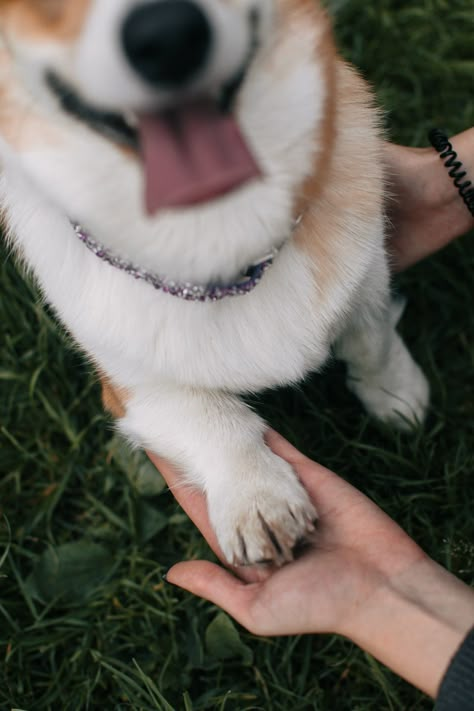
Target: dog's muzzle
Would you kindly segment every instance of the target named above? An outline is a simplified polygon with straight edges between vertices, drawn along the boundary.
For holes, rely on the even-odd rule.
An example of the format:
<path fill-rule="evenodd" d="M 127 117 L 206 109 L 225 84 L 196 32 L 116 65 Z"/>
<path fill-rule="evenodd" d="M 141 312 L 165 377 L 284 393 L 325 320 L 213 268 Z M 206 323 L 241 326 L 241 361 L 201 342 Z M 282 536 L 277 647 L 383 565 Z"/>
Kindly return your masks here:
<path fill-rule="evenodd" d="M 259 176 L 260 171 L 233 117 L 223 106 L 228 103 L 226 95 L 239 86 L 243 71 L 222 87 L 221 94 L 224 100 L 222 105 L 214 98 L 204 96 L 179 102 L 175 107 L 159 113 L 148 113 L 138 116 L 141 148 L 144 160 L 147 210 L 151 215 L 161 208 L 196 204 L 222 195 Z M 177 97 L 204 76 L 213 53 L 215 37 L 212 23 L 196 0 L 157 0 L 134 7 L 123 20 L 121 37 L 124 53 L 133 71 L 153 90 L 175 91 Z M 253 20 L 249 18 L 250 37 L 254 36 Z"/>
<path fill-rule="evenodd" d="M 212 46 L 212 31 L 210 23 L 198 5 L 190 0 L 161 0 L 135 7 L 125 19 L 122 29 L 122 41 L 125 54 L 133 70 L 147 83 L 158 89 L 177 89 L 187 86 L 204 69 Z"/>
<path fill-rule="evenodd" d="M 249 10 L 242 26 L 247 27 L 247 50 L 240 64 L 213 88 L 212 83 L 212 67 L 225 51 L 219 23 L 212 13 L 199 5 L 200 0 L 150 0 L 136 5 L 119 20 L 117 40 L 123 57 L 148 94 L 150 107 L 141 109 L 128 107 L 125 95 L 123 111 L 103 111 L 88 102 L 77 88 L 53 69 L 46 72 L 47 83 L 59 100 L 63 109 L 101 133 L 135 147 L 143 165 L 146 212 L 153 216 L 158 210 L 193 206 L 218 198 L 263 177 L 254 150 L 239 126 L 237 98 L 258 49 L 259 16 L 255 7 Z M 160 106 L 160 98 L 165 93 L 168 99 L 167 107 Z"/>

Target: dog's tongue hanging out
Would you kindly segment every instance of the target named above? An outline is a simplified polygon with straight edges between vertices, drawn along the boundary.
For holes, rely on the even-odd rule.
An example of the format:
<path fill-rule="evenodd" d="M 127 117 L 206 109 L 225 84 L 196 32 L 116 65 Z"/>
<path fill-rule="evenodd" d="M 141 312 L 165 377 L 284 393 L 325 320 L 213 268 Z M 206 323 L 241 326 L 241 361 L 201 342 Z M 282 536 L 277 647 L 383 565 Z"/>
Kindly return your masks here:
<path fill-rule="evenodd" d="M 192 205 L 220 196 L 261 175 L 257 164 L 245 142 L 236 121 L 231 115 L 222 113 L 212 102 L 198 101 L 164 113 L 141 115 L 140 120 L 140 140 L 145 169 L 146 197 L 146 209 L 151 216 L 160 209 Z"/>

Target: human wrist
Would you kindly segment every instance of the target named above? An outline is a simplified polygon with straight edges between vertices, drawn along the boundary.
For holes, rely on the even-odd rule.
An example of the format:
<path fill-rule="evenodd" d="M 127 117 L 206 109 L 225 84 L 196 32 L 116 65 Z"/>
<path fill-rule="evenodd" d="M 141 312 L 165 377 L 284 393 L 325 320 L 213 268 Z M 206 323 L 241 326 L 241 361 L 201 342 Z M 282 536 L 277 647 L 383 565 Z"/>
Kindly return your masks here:
<path fill-rule="evenodd" d="M 474 623 L 474 591 L 433 561 L 426 557 L 411 566 L 395 578 L 383 579 L 361 609 L 347 625 L 343 633 L 359 646 L 418 688 L 433 697 L 437 695 L 440 684 L 452 658 Z"/>
<path fill-rule="evenodd" d="M 394 272 L 402 271 L 444 247 L 453 240 L 474 228 L 474 219 L 460 195 L 451 176 L 434 148 L 413 148 L 386 143 L 384 149 L 389 198 L 387 203 L 389 222 L 389 235 L 388 249 L 391 255 L 391 265 Z M 457 152 L 466 172 L 466 180 L 474 181 L 474 128 L 450 138 L 453 148 Z"/>
<path fill-rule="evenodd" d="M 442 157 L 443 153 L 431 151 L 438 165 L 436 168 L 437 180 L 432 182 L 433 190 L 429 196 L 433 210 L 439 207 L 449 210 L 452 223 L 452 232 L 457 236 L 466 232 L 474 227 L 474 217 L 460 194 L 459 189 L 455 184 L 455 176 L 449 175 L 454 166 L 444 166 L 447 159 Z M 459 134 L 449 137 L 452 148 L 457 155 L 456 161 L 462 162 L 462 167 L 456 172 L 465 172 L 465 176 L 460 183 L 470 182 L 474 185 L 474 127 Z"/>

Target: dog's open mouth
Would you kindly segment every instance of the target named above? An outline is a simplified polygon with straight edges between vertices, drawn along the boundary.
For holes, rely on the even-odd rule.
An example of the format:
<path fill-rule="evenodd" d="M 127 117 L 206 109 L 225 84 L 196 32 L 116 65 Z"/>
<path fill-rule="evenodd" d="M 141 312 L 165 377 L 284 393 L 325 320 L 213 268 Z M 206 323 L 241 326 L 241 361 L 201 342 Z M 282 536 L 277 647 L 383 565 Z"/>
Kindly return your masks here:
<path fill-rule="evenodd" d="M 171 110 L 127 116 L 98 110 L 87 104 L 74 89 L 53 72 L 47 78 L 50 87 L 59 99 L 64 110 L 115 142 L 137 151 L 143 161 L 145 181 L 145 203 L 148 214 L 152 215 L 161 209 L 195 205 L 209 201 L 236 189 L 251 180 L 259 177 L 261 173 L 234 116 L 213 99 L 196 99 Z"/>

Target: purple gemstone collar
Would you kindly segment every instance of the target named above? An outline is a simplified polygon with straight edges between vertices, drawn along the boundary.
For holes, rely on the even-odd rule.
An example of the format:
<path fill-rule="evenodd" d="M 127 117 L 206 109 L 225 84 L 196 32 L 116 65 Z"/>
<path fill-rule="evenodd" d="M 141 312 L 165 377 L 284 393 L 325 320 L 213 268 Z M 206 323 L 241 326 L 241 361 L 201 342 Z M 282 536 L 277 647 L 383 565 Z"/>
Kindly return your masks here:
<path fill-rule="evenodd" d="M 130 262 L 112 254 L 108 249 L 95 240 L 77 223 L 72 223 L 76 235 L 85 245 L 88 249 L 105 262 L 137 279 L 146 282 L 156 289 L 188 301 L 207 302 L 214 302 L 229 296 L 245 295 L 251 292 L 260 281 L 267 270 L 272 264 L 282 245 L 252 265 L 241 275 L 236 283 L 227 286 L 215 285 L 198 285 L 187 282 L 179 282 L 170 280 L 136 266 Z M 294 223 L 298 224 L 301 218 Z"/>

